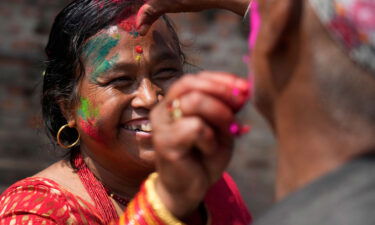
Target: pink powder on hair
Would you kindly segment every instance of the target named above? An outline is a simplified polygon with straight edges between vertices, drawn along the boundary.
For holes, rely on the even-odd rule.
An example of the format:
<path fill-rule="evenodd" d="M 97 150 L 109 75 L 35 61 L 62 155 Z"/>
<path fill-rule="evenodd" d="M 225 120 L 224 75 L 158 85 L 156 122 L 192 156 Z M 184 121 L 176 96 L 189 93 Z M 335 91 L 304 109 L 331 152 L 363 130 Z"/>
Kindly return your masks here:
<path fill-rule="evenodd" d="M 135 30 L 136 26 L 136 17 L 137 16 L 134 15 L 130 16 L 130 17 L 123 20 L 118 23 L 118 26 L 122 28 L 124 30 L 128 32 L 131 32 Z M 129 13 L 127 10 L 125 13 Z"/>

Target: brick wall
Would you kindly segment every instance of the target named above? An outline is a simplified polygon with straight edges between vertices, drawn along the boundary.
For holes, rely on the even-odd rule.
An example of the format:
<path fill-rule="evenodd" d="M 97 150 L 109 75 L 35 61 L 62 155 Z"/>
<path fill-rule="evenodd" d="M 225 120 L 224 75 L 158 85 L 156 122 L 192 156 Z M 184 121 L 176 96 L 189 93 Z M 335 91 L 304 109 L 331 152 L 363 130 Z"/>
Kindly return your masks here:
<path fill-rule="evenodd" d="M 46 43 L 50 26 L 56 13 L 69 1 L 57 0 L 0 0 L 0 144 L 0 191 L 4 190 L 8 185 L 19 179 L 31 175 L 47 166 L 61 155 L 58 149 L 53 149 L 46 138 L 40 125 L 40 109 L 38 95 L 42 75 L 44 58 L 43 49 Z M 208 11 L 201 14 L 188 14 L 172 15 L 190 62 L 205 69 L 230 71 L 242 76 L 246 76 L 246 66 L 243 62 L 243 56 L 247 53 L 246 42 L 246 30 L 240 18 L 230 13 L 219 11 Z M 252 125 L 252 132 L 237 141 L 235 155 L 229 170 L 238 184 L 250 209 L 257 216 L 270 206 L 273 200 L 274 170 L 273 160 L 275 143 L 265 123 L 249 104 L 239 116 L 242 121 Z"/>

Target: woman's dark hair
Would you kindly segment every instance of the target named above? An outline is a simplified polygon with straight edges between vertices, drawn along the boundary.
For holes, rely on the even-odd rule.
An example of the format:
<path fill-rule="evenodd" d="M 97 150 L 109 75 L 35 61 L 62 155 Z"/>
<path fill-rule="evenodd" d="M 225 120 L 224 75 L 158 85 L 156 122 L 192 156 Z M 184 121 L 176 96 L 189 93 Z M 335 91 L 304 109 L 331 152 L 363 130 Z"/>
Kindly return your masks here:
<path fill-rule="evenodd" d="M 44 123 L 49 137 L 55 145 L 57 132 L 63 125 L 67 124 L 67 120 L 64 115 L 62 107 L 66 113 L 70 113 L 73 107 L 79 98 L 77 91 L 77 85 L 84 73 L 84 67 L 81 56 L 85 41 L 100 31 L 125 19 L 135 13 L 137 8 L 143 4 L 144 0 L 75 0 L 60 12 L 57 16 L 52 27 L 48 43 L 45 50 L 48 58 L 44 77 L 41 103 Z M 185 57 L 182 51 L 178 37 L 169 19 L 165 15 L 163 19 L 173 36 L 179 54 L 183 62 L 185 62 Z M 72 143 L 78 138 L 76 129 L 65 129 L 60 138 L 67 143 Z M 69 150 L 70 160 L 74 154 L 79 151 L 79 145 Z"/>

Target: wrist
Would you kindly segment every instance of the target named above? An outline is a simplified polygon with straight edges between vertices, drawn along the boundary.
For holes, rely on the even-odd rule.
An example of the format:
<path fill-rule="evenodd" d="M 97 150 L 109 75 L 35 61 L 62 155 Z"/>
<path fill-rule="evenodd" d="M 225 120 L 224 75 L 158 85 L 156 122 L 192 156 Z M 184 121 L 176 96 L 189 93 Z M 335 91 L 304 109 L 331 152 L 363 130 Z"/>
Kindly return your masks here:
<path fill-rule="evenodd" d="M 159 196 L 156 190 L 156 180 L 158 176 L 157 173 L 152 173 L 148 178 L 141 187 L 140 191 L 137 194 L 128 205 L 125 211 L 120 217 L 118 224 L 121 225 L 139 224 L 150 225 L 154 224 L 163 225 L 186 225 L 186 223 L 191 224 L 203 225 L 210 221 L 208 212 L 203 203 L 194 211 L 195 212 L 186 218 L 179 219 L 169 210 Z"/>
<path fill-rule="evenodd" d="M 166 189 L 160 180 L 161 179 L 156 179 L 155 182 L 155 191 L 158 196 L 165 206 L 173 215 L 182 220 L 186 219 L 187 218 L 194 212 L 198 209 L 201 203 L 201 199 L 196 198 L 192 198 L 188 196 L 186 196 L 182 193 L 172 193 Z"/>

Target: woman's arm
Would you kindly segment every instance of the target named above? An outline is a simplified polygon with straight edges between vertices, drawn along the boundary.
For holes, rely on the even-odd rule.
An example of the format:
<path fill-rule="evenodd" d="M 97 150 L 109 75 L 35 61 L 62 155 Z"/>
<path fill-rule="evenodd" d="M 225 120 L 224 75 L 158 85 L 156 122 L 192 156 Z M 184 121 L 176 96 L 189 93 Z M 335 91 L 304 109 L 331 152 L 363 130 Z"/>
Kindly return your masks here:
<path fill-rule="evenodd" d="M 189 12 L 196 12 L 208 9 L 212 9 L 215 8 L 228 10 L 233 12 L 243 17 L 250 2 L 250 0 L 176 0 L 172 1 L 168 0 L 148 0 L 140 9 L 137 18 L 137 26 L 141 35 L 145 35 L 152 24 L 162 15 L 166 13 Z"/>

